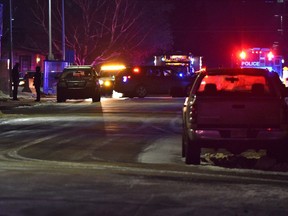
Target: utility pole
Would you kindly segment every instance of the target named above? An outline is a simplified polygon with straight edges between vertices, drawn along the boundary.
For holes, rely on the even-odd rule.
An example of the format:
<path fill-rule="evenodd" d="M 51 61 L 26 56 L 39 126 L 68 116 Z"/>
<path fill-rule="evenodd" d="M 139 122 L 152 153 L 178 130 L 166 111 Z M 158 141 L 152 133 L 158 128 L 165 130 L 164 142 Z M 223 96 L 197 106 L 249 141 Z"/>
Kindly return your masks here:
<path fill-rule="evenodd" d="M 2 57 L 2 43 L 3 29 L 3 4 L 0 3 L 0 60 Z"/>
<path fill-rule="evenodd" d="M 65 49 L 65 13 L 64 2 L 65 4 L 64 0 L 62 0 L 62 60 L 65 61 L 66 52 Z"/>
<path fill-rule="evenodd" d="M 51 18 L 52 20 L 51 15 L 51 0 L 47 0 L 49 1 L 49 49 L 48 60 L 54 60 L 54 57 L 52 53 L 52 25 Z"/>
<path fill-rule="evenodd" d="M 11 98 L 12 96 L 12 75 L 13 59 L 13 36 L 12 31 L 13 33 L 13 27 L 12 23 L 13 19 L 12 14 L 12 0 L 9 0 L 9 25 L 10 39 L 9 50 L 10 48 L 9 53 L 9 93 Z"/>

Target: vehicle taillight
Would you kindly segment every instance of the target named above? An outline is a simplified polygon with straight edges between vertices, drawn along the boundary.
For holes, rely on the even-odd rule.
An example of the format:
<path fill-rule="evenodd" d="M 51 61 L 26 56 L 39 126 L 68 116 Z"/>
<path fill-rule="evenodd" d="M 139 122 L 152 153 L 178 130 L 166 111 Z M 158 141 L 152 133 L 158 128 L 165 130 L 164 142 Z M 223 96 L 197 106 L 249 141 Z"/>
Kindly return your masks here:
<path fill-rule="evenodd" d="M 140 68 L 136 67 L 134 68 L 133 69 L 134 74 L 135 73 L 139 73 L 140 72 Z"/>

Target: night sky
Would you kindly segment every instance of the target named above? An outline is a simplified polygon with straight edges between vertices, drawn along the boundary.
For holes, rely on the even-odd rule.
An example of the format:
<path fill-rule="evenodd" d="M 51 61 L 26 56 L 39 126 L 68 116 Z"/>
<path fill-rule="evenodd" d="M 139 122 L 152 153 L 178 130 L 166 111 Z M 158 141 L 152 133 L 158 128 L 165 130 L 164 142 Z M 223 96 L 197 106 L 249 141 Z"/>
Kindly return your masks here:
<path fill-rule="evenodd" d="M 174 51 L 190 52 L 194 55 L 204 57 L 204 63 L 208 66 L 212 67 L 223 66 L 231 66 L 231 55 L 233 51 L 245 47 L 272 47 L 275 41 L 280 41 L 281 37 L 277 29 L 280 25 L 279 18 L 275 17 L 275 14 L 279 14 L 285 5 L 277 3 L 277 0 L 166 0 L 174 3 L 174 9 L 170 17 L 173 37 L 174 39 Z M 29 12 L 28 8 L 22 8 L 21 15 Z M 0 3 L 6 3 L 7 5 L 8 0 L 0 0 Z M 14 0 L 15 5 L 23 2 Z M 285 16 L 284 24 L 287 23 Z M 17 29 L 21 30 L 22 26 Z"/>
<path fill-rule="evenodd" d="M 175 10 L 172 19 L 172 24 L 174 32 L 175 42 L 175 50 L 180 50 L 203 56 L 206 64 L 211 67 L 224 66 L 230 66 L 230 61 L 232 52 L 243 47 L 272 47 L 274 42 L 279 40 L 279 33 L 276 32 L 280 22 L 274 15 L 279 12 L 279 5 L 282 6 L 284 4 L 277 4 L 276 1 L 254 0 L 195 0 L 177 0 Z"/>

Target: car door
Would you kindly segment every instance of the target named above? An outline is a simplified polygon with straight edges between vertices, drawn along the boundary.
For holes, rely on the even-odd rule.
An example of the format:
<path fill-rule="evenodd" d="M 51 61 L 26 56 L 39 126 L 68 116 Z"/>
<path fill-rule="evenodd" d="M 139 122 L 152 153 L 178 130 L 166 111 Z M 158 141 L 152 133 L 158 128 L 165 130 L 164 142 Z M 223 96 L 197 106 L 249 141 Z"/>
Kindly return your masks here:
<path fill-rule="evenodd" d="M 160 84 L 161 86 L 161 77 L 162 75 L 158 68 L 153 66 L 154 67 L 149 67 L 143 68 L 145 75 L 142 80 L 143 84 L 147 90 L 150 94 L 153 94 L 161 92 L 159 86 Z"/>
<path fill-rule="evenodd" d="M 165 93 L 170 93 L 171 89 L 174 85 L 175 81 L 175 72 L 170 68 L 162 68 L 163 77 L 162 79 L 163 85 L 163 89 L 161 90 Z"/>

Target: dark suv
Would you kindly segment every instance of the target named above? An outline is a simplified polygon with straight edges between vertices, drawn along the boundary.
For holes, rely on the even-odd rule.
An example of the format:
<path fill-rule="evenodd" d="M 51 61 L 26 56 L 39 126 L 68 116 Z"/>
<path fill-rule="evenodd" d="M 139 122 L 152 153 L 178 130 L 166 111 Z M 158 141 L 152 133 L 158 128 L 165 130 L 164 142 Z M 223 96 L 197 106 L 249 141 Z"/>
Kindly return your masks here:
<path fill-rule="evenodd" d="M 172 67 L 162 66 L 136 66 L 134 67 L 130 67 L 118 73 L 115 79 L 114 88 L 115 91 L 124 94 L 124 96 L 133 97 L 137 97 L 142 98 L 150 94 L 167 94 L 173 97 L 186 96 L 190 89 L 194 79 L 194 75 L 189 75 L 186 71 L 181 72 Z"/>
<path fill-rule="evenodd" d="M 58 79 L 57 88 L 57 102 L 64 102 L 68 99 L 81 99 L 92 98 L 93 102 L 99 102 L 101 97 L 100 92 L 99 77 L 95 69 L 91 66 L 85 66 L 72 66 L 65 68 L 61 74 Z"/>

